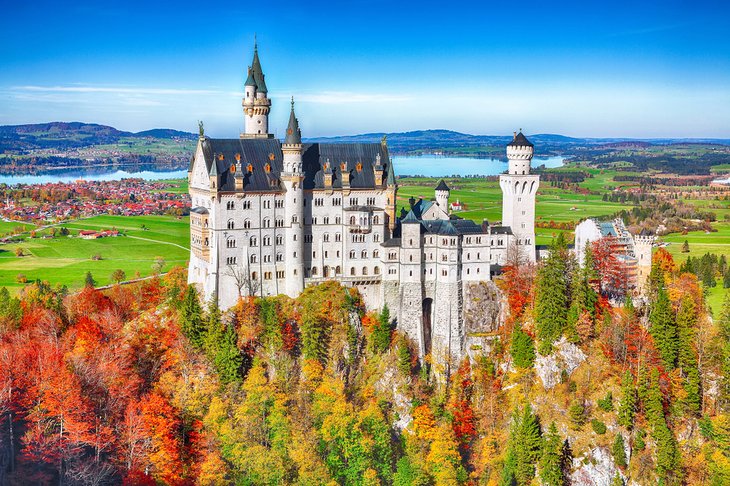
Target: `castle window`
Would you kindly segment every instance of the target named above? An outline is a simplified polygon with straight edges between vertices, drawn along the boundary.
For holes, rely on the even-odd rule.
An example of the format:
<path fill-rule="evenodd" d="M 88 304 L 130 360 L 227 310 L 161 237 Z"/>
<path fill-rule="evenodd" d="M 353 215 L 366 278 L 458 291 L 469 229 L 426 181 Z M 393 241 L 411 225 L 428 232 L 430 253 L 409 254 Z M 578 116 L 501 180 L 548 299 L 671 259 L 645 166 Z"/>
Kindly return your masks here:
<path fill-rule="evenodd" d="M 282 262 L 283 260 L 283 254 L 281 253 L 277 253 L 276 256 L 276 261 L 278 262 Z"/>
<path fill-rule="evenodd" d="M 340 266 L 336 266 L 335 270 L 335 274 L 338 275 L 342 274 L 341 273 L 341 268 Z"/>
<path fill-rule="evenodd" d="M 366 259 L 367 257 L 367 252 L 366 250 L 362 250 L 361 254 L 361 258 Z"/>
<path fill-rule="evenodd" d="M 227 261 L 226 259 L 227 265 L 235 265 L 236 263 L 236 257 L 227 257 Z"/>
<path fill-rule="evenodd" d="M 478 261 L 480 258 L 480 253 L 477 253 L 476 258 Z"/>
<path fill-rule="evenodd" d="M 352 259 L 354 259 L 356 256 L 355 250 L 351 250 L 349 254 L 349 258 Z"/>
<path fill-rule="evenodd" d="M 336 225 L 340 225 L 341 223 L 341 217 L 337 216 L 335 218 L 335 223 Z"/>
<path fill-rule="evenodd" d="M 227 248 L 235 248 L 236 246 L 236 240 L 233 238 L 229 238 L 226 240 L 226 244 Z"/>
<path fill-rule="evenodd" d="M 362 270 L 362 275 L 367 275 L 368 273 L 367 267 L 363 267 Z"/>
<path fill-rule="evenodd" d="M 271 261 L 271 255 L 264 255 L 263 259 L 264 263 L 270 263 Z"/>
<path fill-rule="evenodd" d="M 396 259 L 397 255 L 396 252 L 390 252 L 389 255 L 389 259 Z"/>
<path fill-rule="evenodd" d="M 311 270 L 311 274 L 313 277 L 317 276 L 318 271 L 317 268 L 318 267 L 312 267 Z"/>
<path fill-rule="evenodd" d="M 243 209 L 250 209 L 251 207 L 251 201 L 249 200 L 243 202 Z"/>
<path fill-rule="evenodd" d="M 283 208 L 284 206 L 284 200 L 282 199 L 276 199 L 275 202 L 275 208 Z"/>
<path fill-rule="evenodd" d="M 378 258 L 379 256 L 379 252 L 378 250 L 374 250 L 373 253 L 373 258 Z"/>
<path fill-rule="evenodd" d="M 247 218 L 244 222 L 244 228 L 247 229 L 251 228 L 251 221 L 248 219 Z"/>
<path fill-rule="evenodd" d="M 264 279 L 267 280 L 271 280 L 272 278 L 272 272 L 265 272 L 264 275 Z"/>
<path fill-rule="evenodd" d="M 477 237 L 476 239 L 476 243 L 479 244 L 481 244 L 481 237 Z"/>
<path fill-rule="evenodd" d="M 324 253 L 324 257 L 325 259 L 328 258 L 328 251 L 325 250 Z"/>
<path fill-rule="evenodd" d="M 313 251 L 312 254 L 312 259 L 315 259 L 316 257 L 316 251 Z"/>
<path fill-rule="evenodd" d="M 329 242 L 329 233 L 324 233 L 323 236 L 323 241 L 325 242 Z"/>
<path fill-rule="evenodd" d="M 271 237 L 267 235 L 263 237 L 263 246 L 270 246 L 271 244 Z"/>
<path fill-rule="evenodd" d="M 351 197 L 350 200 L 350 205 L 353 206 L 357 206 L 358 204 L 358 198 L 354 197 Z"/>
<path fill-rule="evenodd" d="M 285 278 L 285 272 L 283 271 L 277 271 L 276 274 L 277 279 L 281 279 Z"/>
<path fill-rule="evenodd" d="M 231 218 L 227 223 L 227 229 L 234 229 L 234 222 Z"/>
<path fill-rule="evenodd" d="M 393 275 L 397 273 L 397 271 L 395 267 L 390 267 L 388 270 L 388 274 L 391 275 Z"/>
<path fill-rule="evenodd" d="M 374 225 L 378 225 L 379 223 L 379 216 L 375 215 L 373 218 L 373 223 Z"/>
<path fill-rule="evenodd" d="M 332 199 L 332 205 L 335 206 L 340 206 L 341 204 L 341 198 L 337 197 Z"/>
<path fill-rule="evenodd" d="M 467 253 L 466 258 L 468 260 L 470 260 L 470 253 Z"/>
<path fill-rule="evenodd" d="M 276 238 L 276 244 L 279 245 L 283 244 L 283 236 L 281 235 L 277 235 Z"/>
<path fill-rule="evenodd" d="M 263 227 L 265 228 L 269 228 L 271 226 L 271 222 L 269 218 L 265 218 L 263 221 Z"/>
<path fill-rule="evenodd" d="M 413 255 L 410 255 L 409 259 L 411 263 L 413 260 Z"/>
<path fill-rule="evenodd" d="M 340 242 L 341 240 L 341 233 L 336 233 L 335 236 L 335 240 L 336 242 Z"/>
<path fill-rule="evenodd" d="M 356 218 L 355 216 L 351 216 L 350 219 L 350 225 L 355 225 L 356 223 Z"/>
<path fill-rule="evenodd" d="M 295 214 L 293 217 L 292 215 L 292 223 L 298 223 L 298 218 Z"/>
<path fill-rule="evenodd" d="M 251 276 L 252 280 L 257 280 L 258 277 L 257 272 L 256 273 L 255 271 L 251 273 Z"/>
<path fill-rule="evenodd" d="M 204 246 L 207 246 L 205 247 L 209 246 L 209 239 L 207 238 L 205 238 L 204 242 Z"/>
<path fill-rule="evenodd" d="M 442 276 L 448 276 L 448 271 L 445 269 L 443 269 L 442 272 Z"/>
<path fill-rule="evenodd" d="M 442 254 L 442 262 L 446 262 L 448 261 L 448 257 L 447 254 Z"/>
<path fill-rule="evenodd" d="M 257 263 L 257 255 L 255 254 L 251 254 L 250 257 L 250 263 Z"/>
<path fill-rule="evenodd" d="M 278 227 L 283 227 L 284 225 L 284 220 L 282 219 L 277 219 L 275 223 L 275 226 Z"/>
<path fill-rule="evenodd" d="M 378 266 L 375 266 L 374 269 L 374 273 L 375 275 L 379 275 L 380 274 L 380 270 Z"/>
<path fill-rule="evenodd" d="M 379 242 L 380 240 L 380 235 L 376 233 L 376 234 L 373 235 L 373 241 L 375 242 Z"/>
<path fill-rule="evenodd" d="M 234 201 L 228 201 L 226 205 L 226 209 L 228 210 L 232 210 L 236 208 L 235 207 Z"/>
<path fill-rule="evenodd" d="M 250 239 L 250 246 L 252 247 L 256 247 L 257 245 L 257 238 L 254 236 L 253 235 Z"/>
<path fill-rule="evenodd" d="M 481 273 L 480 272 L 480 268 L 477 268 L 476 271 L 477 274 Z"/>
<path fill-rule="evenodd" d="M 376 203 L 376 198 L 372 197 L 368 197 L 370 198 L 367 198 L 367 205 L 372 206 L 374 206 Z"/>
<path fill-rule="evenodd" d="M 293 275 L 295 276 L 297 275 L 297 271 L 295 268 L 293 271 Z"/>
<path fill-rule="evenodd" d="M 263 203 L 263 208 L 266 209 L 270 209 L 271 207 L 271 201 L 269 200 L 264 200 Z"/>
<path fill-rule="evenodd" d="M 470 269 L 467 268 L 467 272 L 466 272 L 468 276 L 470 273 Z"/>
<path fill-rule="evenodd" d="M 350 275 L 353 276 L 356 274 L 355 268 L 353 267 L 351 267 L 350 271 Z"/>
<path fill-rule="evenodd" d="M 328 223 L 329 225 L 329 217 L 324 217 L 323 220 L 323 224 L 327 225 Z"/>

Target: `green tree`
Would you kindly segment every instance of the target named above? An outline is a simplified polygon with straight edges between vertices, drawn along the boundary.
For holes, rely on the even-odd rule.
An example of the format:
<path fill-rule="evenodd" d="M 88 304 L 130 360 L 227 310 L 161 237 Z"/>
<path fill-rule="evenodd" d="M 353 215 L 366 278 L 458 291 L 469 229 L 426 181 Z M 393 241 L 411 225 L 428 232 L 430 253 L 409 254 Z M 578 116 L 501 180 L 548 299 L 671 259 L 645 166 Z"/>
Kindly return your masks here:
<path fill-rule="evenodd" d="M 85 287 L 90 287 L 92 288 L 96 286 L 96 282 L 93 277 L 91 272 L 89 271 L 88 270 L 85 276 Z"/>
<path fill-rule="evenodd" d="M 579 429 L 586 421 L 586 412 L 585 407 L 582 401 L 576 399 L 570 406 L 568 410 L 569 417 L 575 428 Z"/>
<path fill-rule="evenodd" d="M 526 404 L 522 410 L 516 409 L 513 415 L 507 447 L 507 455 L 502 473 L 502 485 L 516 484 L 521 486 L 530 484 L 535 475 L 535 465 L 540 457 L 542 449 L 542 436 L 539 419 L 533 412 L 530 405 Z"/>
<path fill-rule="evenodd" d="M 21 301 L 17 298 L 11 296 L 9 291 L 4 286 L 0 290 L 0 339 L 5 332 L 17 329 L 20 325 L 22 314 Z"/>
<path fill-rule="evenodd" d="M 562 232 L 553 242 L 548 257 L 538 271 L 536 288 L 535 311 L 537 337 L 539 341 L 538 351 L 544 355 L 549 354 L 552 349 L 552 343 L 560 337 L 566 327 L 567 321 L 568 297 L 568 287 L 566 245 Z"/>
<path fill-rule="evenodd" d="M 656 444 L 656 468 L 657 474 L 661 480 L 668 484 L 674 484 L 681 480 L 680 454 L 676 440 L 666 422 L 663 405 L 663 398 L 659 384 L 659 371 L 655 368 L 650 372 L 649 384 L 645 406 L 646 416 L 651 428 L 651 434 Z"/>
<path fill-rule="evenodd" d="M 619 405 L 618 414 L 618 423 L 629 430 L 633 428 L 635 415 L 637 407 L 637 393 L 632 374 L 629 370 L 626 370 L 623 377 L 622 384 L 622 398 Z"/>
<path fill-rule="evenodd" d="M 180 308 L 181 328 L 183 333 L 195 347 L 202 348 L 204 343 L 206 330 L 203 318 L 202 311 L 197 291 L 193 285 L 189 285 L 183 297 Z"/>
<path fill-rule="evenodd" d="M 624 480 L 622 479 L 621 474 L 617 471 L 611 482 L 611 486 L 625 486 Z"/>
<path fill-rule="evenodd" d="M 232 383 L 241 383 L 242 375 L 243 358 L 240 351 L 237 346 L 237 336 L 235 330 L 232 326 L 221 324 L 223 328 L 221 339 L 216 349 L 214 360 L 214 365 L 218 373 L 221 383 L 225 384 Z"/>
<path fill-rule="evenodd" d="M 510 351 L 512 357 L 515 365 L 520 368 L 532 368 L 535 358 L 535 352 L 534 343 L 531 337 L 527 334 L 517 325 L 512 336 L 512 341 Z"/>
<path fill-rule="evenodd" d="M 627 459 L 625 451 L 625 443 L 623 437 L 621 433 L 617 433 L 612 447 L 612 452 L 615 462 L 618 466 L 623 468 L 627 466 Z"/>
<path fill-rule="evenodd" d="M 327 360 L 329 345 L 329 337 L 331 325 L 327 320 L 318 318 L 311 309 L 305 309 L 302 315 L 300 326 L 301 332 L 302 353 L 305 359 L 310 359 L 317 360 L 323 363 Z"/>
<path fill-rule="evenodd" d="M 676 364 L 678 351 L 679 341 L 677 327 L 673 310 L 668 296 L 663 287 L 660 287 L 657 294 L 657 299 L 650 312 L 650 326 L 649 331 L 653 338 L 666 369 L 674 369 Z"/>
<path fill-rule="evenodd" d="M 690 296 L 686 296 L 682 299 L 676 319 L 679 343 L 678 348 L 678 358 L 677 362 L 684 378 L 684 387 L 687 394 L 686 400 L 689 407 L 695 413 L 699 412 L 701 402 L 700 375 L 698 367 L 698 360 L 696 351 L 694 347 L 696 322 L 697 322 L 697 314 L 694 301 Z"/>
<path fill-rule="evenodd" d="M 562 486 L 565 480 L 561 466 L 561 462 L 562 442 L 554 422 L 552 422 L 545 437 L 542 454 L 539 465 L 540 471 L 540 478 L 545 486 Z"/>
<path fill-rule="evenodd" d="M 405 336 L 401 336 L 398 342 L 397 359 L 398 357 L 398 367 L 403 374 L 407 376 L 411 375 L 412 365 L 412 357 L 410 348 L 408 342 L 407 338 Z"/>
<path fill-rule="evenodd" d="M 382 354 L 388 350 L 391 342 L 392 328 L 389 309 L 387 305 L 384 305 L 376 323 L 373 328 L 371 335 L 371 347 L 374 352 L 378 354 Z"/>

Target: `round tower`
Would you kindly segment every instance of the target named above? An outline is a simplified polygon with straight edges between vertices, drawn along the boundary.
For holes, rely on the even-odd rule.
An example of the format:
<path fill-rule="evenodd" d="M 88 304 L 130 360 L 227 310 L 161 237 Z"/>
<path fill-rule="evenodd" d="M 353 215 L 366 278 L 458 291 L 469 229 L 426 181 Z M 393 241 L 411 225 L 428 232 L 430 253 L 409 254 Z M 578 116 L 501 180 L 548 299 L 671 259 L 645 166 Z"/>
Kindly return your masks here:
<path fill-rule="evenodd" d="M 443 179 L 441 179 L 438 184 L 435 190 L 435 195 L 436 203 L 447 213 L 449 212 L 448 203 L 449 198 L 450 194 L 450 188 L 448 187 Z"/>
<path fill-rule="evenodd" d="M 248 75 L 244 89 L 244 97 L 242 101 L 244 116 L 244 131 L 241 135 L 242 138 L 257 137 L 267 138 L 271 136 L 268 130 L 268 117 L 271 105 L 271 101 L 267 96 L 268 91 L 258 54 L 257 47 L 255 43 L 252 65 L 248 69 Z"/>
<path fill-rule="evenodd" d="M 294 101 L 292 97 L 290 116 L 285 138 L 282 144 L 283 160 L 283 170 L 281 174 L 281 179 L 285 189 L 285 243 L 286 249 L 285 256 L 286 294 L 292 297 L 296 297 L 303 291 L 304 285 L 304 249 L 303 245 L 304 201 L 303 181 L 304 177 L 302 156 L 303 150 L 300 130 L 294 110 Z"/>
<path fill-rule="evenodd" d="M 534 152 L 534 147 L 521 132 L 515 132 L 513 139 L 507 146 L 506 152 L 509 164 L 508 169 L 508 173 L 512 175 L 525 175 L 530 174 L 531 162 Z"/>

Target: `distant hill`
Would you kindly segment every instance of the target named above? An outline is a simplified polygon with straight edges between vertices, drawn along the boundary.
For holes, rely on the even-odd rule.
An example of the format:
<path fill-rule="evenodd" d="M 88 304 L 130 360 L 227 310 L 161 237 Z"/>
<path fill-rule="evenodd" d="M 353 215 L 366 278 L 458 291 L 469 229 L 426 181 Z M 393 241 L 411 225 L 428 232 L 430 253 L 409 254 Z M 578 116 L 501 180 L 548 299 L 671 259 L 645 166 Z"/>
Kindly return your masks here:
<path fill-rule="evenodd" d="M 40 124 L 14 125 L 0 126 L 0 152 L 9 151 L 13 152 L 40 149 L 56 149 L 60 150 L 104 144 L 113 144 L 126 137 L 140 138 L 177 139 L 193 140 L 197 138 L 196 134 L 169 129 L 154 129 L 136 133 L 119 130 L 113 127 L 104 125 L 79 122 L 52 122 Z"/>

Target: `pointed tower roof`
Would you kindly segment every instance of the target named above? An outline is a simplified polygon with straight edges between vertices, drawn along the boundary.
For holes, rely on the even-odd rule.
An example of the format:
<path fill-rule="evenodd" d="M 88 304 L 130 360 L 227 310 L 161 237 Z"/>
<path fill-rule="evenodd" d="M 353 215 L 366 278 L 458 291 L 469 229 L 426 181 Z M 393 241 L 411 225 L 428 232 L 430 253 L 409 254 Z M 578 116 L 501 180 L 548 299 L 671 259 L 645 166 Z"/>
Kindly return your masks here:
<path fill-rule="evenodd" d="M 409 210 L 405 217 L 401 220 L 402 223 L 407 224 L 411 223 L 415 224 L 419 224 L 420 222 L 414 213 L 413 210 Z"/>
<path fill-rule="evenodd" d="M 248 70 L 248 76 L 245 83 L 245 86 L 256 86 L 256 83 L 254 79 L 252 68 L 249 65 Z"/>
<path fill-rule="evenodd" d="M 292 96 L 291 103 L 291 110 L 285 139 L 283 144 L 288 144 L 293 145 L 302 143 L 301 134 L 297 119 L 295 115 L 294 108 L 294 100 Z"/>
<path fill-rule="evenodd" d="M 253 59 L 249 77 L 253 77 L 253 81 L 254 81 L 258 91 L 265 93 L 267 93 L 267 88 L 265 83 L 264 76 L 258 54 L 257 43 L 255 41 Z"/>
<path fill-rule="evenodd" d="M 524 135 L 520 129 L 519 133 L 515 133 L 513 140 L 507 146 L 535 147 Z"/>
<path fill-rule="evenodd" d="M 435 189 L 437 191 L 450 191 L 450 188 L 448 187 L 443 179 L 441 179 Z"/>

